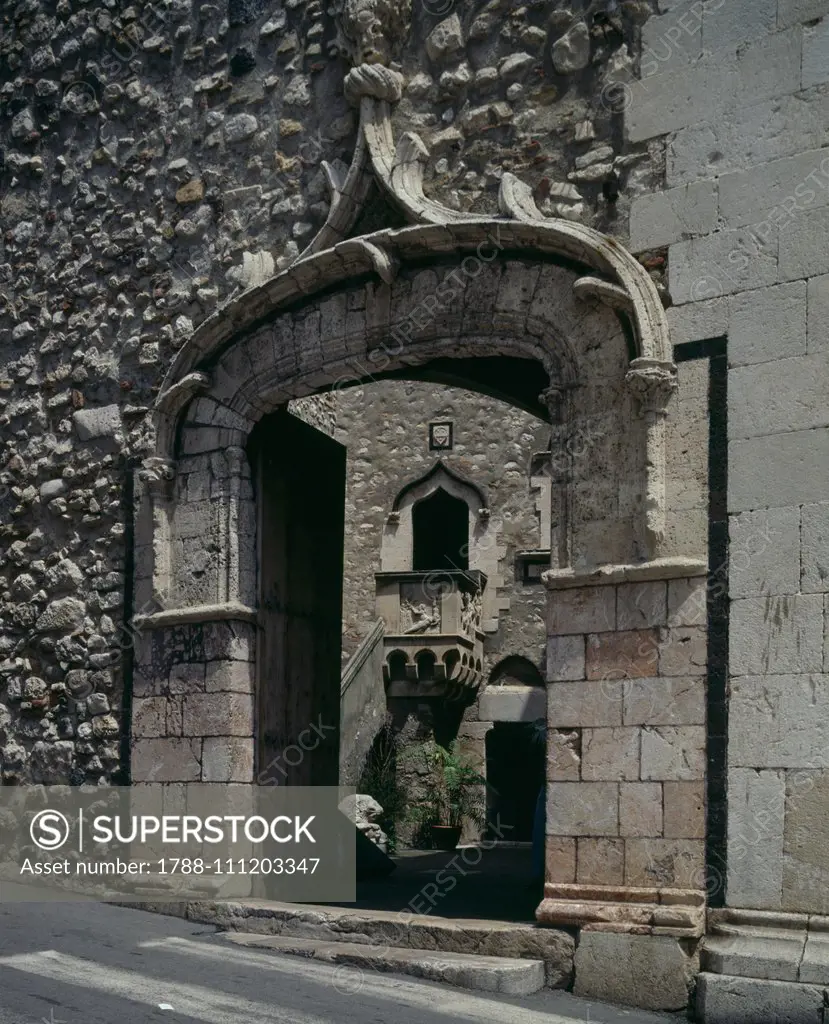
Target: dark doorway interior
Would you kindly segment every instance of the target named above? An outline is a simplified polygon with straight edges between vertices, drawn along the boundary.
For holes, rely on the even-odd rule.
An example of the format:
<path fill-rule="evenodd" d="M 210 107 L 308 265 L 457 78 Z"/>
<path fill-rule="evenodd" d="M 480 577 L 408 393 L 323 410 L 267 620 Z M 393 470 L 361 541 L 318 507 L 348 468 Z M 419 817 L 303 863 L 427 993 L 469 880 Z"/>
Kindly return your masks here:
<path fill-rule="evenodd" d="M 283 785 L 334 785 L 338 783 L 345 466 L 345 447 L 282 409 L 262 419 L 251 436 L 251 463 L 256 467 L 260 517 L 258 530 L 261 590 L 260 624 L 257 773 L 261 783 Z M 302 751 L 300 738 L 313 723 L 322 723 L 325 736 L 308 755 L 297 758 L 294 751 Z"/>
<path fill-rule="evenodd" d="M 414 571 L 448 570 L 468 570 L 469 526 L 469 511 L 466 503 L 440 488 L 432 495 L 415 504 L 412 511 L 413 545 L 413 562 L 412 567 Z"/>
<path fill-rule="evenodd" d="M 537 726 L 531 722 L 496 722 L 486 737 L 486 754 L 488 793 L 487 807 L 488 831 L 491 836 L 511 842 L 531 842 L 535 809 L 539 790 L 545 778 L 545 743 L 540 740 Z M 503 835 L 499 835 L 505 826 L 509 826 Z M 499 825 L 498 833 L 492 828 Z"/>

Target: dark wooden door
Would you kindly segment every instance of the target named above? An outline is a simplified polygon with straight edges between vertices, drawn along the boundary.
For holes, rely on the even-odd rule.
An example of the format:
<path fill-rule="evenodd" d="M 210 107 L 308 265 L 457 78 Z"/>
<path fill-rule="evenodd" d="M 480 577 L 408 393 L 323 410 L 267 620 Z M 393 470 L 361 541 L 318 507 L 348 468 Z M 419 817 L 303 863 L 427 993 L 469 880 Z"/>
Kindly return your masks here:
<path fill-rule="evenodd" d="M 260 570 L 260 622 L 258 690 L 257 775 L 261 783 L 284 785 L 338 785 L 344 511 L 346 447 L 284 411 L 261 420 L 252 439 L 252 453 L 258 467 Z"/>

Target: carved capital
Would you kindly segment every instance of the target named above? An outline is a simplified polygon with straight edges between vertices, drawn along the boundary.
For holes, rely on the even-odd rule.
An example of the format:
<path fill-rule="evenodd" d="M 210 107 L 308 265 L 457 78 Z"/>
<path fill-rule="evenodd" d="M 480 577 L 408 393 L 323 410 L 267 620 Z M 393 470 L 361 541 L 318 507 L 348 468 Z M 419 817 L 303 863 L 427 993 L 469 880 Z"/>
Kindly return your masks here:
<path fill-rule="evenodd" d="M 155 456 L 144 459 L 138 472 L 139 478 L 153 495 L 166 492 L 169 488 L 176 475 L 176 465 L 173 461 Z"/>
<path fill-rule="evenodd" d="M 563 408 L 565 392 L 564 388 L 556 384 L 551 384 L 539 394 L 538 400 L 548 408 L 550 417 L 551 424 L 561 424 L 563 417 Z"/>
<path fill-rule="evenodd" d="M 634 396 L 640 404 L 641 415 L 652 414 L 665 415 L 670 398 L 677 388 L 677 370 L 675 364 L 647 358 L 639 358 L 632 361 L 625 379 Z"/>
<path fill-rule="evenodd" d="M 347 101 L 357 107 L 364 96 L 396 104 L 402 96 L 403 78 L 401 74 L 382 65 L 374 64 L 361 64 L 350 71 L 345 78 L 344 89 Z"/>
<path fill-rule="evenodd" d="M 246 460 L 246 454 L 243 448 L 236 446 L 229 446 L 226 450 L 226 458 L 229 471 L 232 476 L 241 476 Z"/>

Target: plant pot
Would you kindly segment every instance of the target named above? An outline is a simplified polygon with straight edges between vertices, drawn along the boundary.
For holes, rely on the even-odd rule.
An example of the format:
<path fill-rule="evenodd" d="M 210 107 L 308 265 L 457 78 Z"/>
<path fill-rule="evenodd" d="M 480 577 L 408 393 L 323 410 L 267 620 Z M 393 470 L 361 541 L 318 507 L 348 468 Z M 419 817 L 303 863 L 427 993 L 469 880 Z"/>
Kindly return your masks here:
<path fill-rule="evenodd" d="M 460 826 L 431 825 L 431 836 L 434 847 L 439 850 L 450 851 L 455 849 L 459 841 L 462 830 Z"/>

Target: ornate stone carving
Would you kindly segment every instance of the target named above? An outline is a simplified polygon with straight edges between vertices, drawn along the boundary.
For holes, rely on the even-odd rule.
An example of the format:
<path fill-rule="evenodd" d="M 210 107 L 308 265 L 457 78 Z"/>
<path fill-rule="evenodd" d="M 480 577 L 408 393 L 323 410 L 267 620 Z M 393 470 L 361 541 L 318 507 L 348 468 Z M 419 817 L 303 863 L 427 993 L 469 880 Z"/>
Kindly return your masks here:
<path fill-rule="evenodd" d="M 171 460 L 156 456 L 144 459 L 138 472 L 139 478 L 151 492 L 155 492 L 166 489 L 176 476 L 176 464 Z"/>
<path fill-rule="evenodd" d="M 677 370 L 675 364 L 646 358 L 633 359 L 625 378 L 627 383 L 640 405 L 640 411 L 643 416 L 652 413 L 663 415 L 667 413 L 667 404 L 677 387 Z"/>
<path fill-rule="evenodd" d="M 464 592 L 462 596 L 461 621 L 462 631 L 467 635 L 474 638 L 477 630 L 481 629 L 482 607 L 482 596 L 479 590 L 473 593 Z"/>
<path fill-rule="evenodd" d="M 440 623 L 440 612 L 437 600 L 433 601 L 431 607 L 424 602 L 417 603 L 404 599 L 400 605 L 402 633 L 408 635 L 430 632 L 435 633 L 439 631 Z"/>
<path fill-rule="evenodd" d="M 353 106 L 359 106 L 362 99 L 366 97 L 389 103 L 397 103 L 402 96 L 403 76 L 399 73 L 382 65 L 362 64 L 349 71 L 344 82 L 345 97 Z"/>
<path fill-rule="evenodd" d="M 345 46 L 353 64 L 388 64 L 408 34 L 411 21 L 411 0 L 345 0 L 341 18 L 341 28 Z"/>

